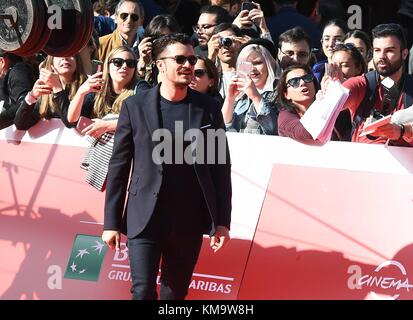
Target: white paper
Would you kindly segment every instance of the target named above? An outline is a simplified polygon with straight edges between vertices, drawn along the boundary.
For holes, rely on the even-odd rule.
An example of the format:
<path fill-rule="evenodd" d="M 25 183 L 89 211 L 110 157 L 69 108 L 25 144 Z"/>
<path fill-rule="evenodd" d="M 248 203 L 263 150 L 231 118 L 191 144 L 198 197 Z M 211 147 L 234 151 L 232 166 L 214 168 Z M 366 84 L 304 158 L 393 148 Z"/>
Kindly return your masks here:
<path fill-rule="evenodd" d="M 310 133 L 314 140 L 326 141 L 330 139 L 332 131 L 333 131 L 335 122 L 345 103 L 349 95 L 349 90 L 342 86 L 339 81 L 331 81 L 328 85 L 326 93 L 322 100 L 315 100 L 307 110 L 300 120 L 306 130 Z"/>
<path fill-rule="evenodd" d="M 395 112 L 392 116 L 391 121 L 391 123 L 398 124 L 407 124 L 413 122 L 413 105 L 409 107 Z"/>
<path fill-rule="evenodd" d="M 4 100 L 0 101 L 0 114 L 3 110 L 4 106 Z"/>

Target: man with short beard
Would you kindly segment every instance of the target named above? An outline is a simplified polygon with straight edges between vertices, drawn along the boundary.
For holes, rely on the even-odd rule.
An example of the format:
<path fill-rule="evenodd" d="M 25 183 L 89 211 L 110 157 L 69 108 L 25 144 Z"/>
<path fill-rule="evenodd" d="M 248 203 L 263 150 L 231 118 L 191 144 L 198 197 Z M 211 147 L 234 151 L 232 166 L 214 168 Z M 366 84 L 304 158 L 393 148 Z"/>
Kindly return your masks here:
<path fill-rule="evenodd" d="M 160 298 L 164 300 L 184 299 L 187 294 L 192 275 L 203 241 L 203 234 L 210 234 L 210 246 L 215 253 L 228 242 L 231 217 L 231 166 L 225 132 L 225 127 L 219 103 L 214 99 L 189 88 L 197 59 L 189 36 L 182 34 L 169 34 L 158 39 L 153 45 L 153 55 L 163 81 L 152 89 L 143 90 L 123 102 L 118 121 L 112 156 L 109 166 L 105 204 L 104 231 L 101 238 L 113 249 L 120 247 L 120 232 L 126 234 L 132 280 L 132 299 L 157 299 L 157 278 L 161 257 Z M 195 131 L 197 136 L 195 145 L 189 141 Z M 212 130 L 217 132 L 216 139 L 209 139 Z M 187 162 L 189 149 L 190 160 L 195 154 L 196 160 Z M 207 143 L 206 151 L 202 146 L 201 139 Z M 210 159 L 210 151 L 214 151 L 215 158 Z M 125 198 L 128 191 L 128 200 L 125 208 Z M 208 162 L 203 158 L 208 155 Z"/>
<path fill-rule="evenodd" d="M 358 142 L 378 144 L 383 144 L 387 142 L 391 145 L 404 146 L 413 146 L 413 143 L 406 142 L 406 131 L 403 125 L 391 123 L 381 126 L 369 135 L 365 136 L 360 136 L 363 130 L 365 123 L 371 122 L 402 109 L 410 106 L 413 96 L 409 93 L 413 84 L 413 77 L 408 74 L 403 68 L 404 62 L 408 55 L 408 50 L 406 46 L 406 39 L 404 31 L 400 25 L 396 24 L 382 24 L 377 26 L 372 30 L 373 46 L 373 61 L 376 70 L 368 73 L 364 75 L 351 78 L 342 84 L 350 90 L 348 100 L 344 106 L 350 110 L 352 121 L 352 142 Z M 389 88 L 381 83 L 387 77 L 394 81 L 394 85 Z M 374 87 L 374 92 L 370 90 Z"/>

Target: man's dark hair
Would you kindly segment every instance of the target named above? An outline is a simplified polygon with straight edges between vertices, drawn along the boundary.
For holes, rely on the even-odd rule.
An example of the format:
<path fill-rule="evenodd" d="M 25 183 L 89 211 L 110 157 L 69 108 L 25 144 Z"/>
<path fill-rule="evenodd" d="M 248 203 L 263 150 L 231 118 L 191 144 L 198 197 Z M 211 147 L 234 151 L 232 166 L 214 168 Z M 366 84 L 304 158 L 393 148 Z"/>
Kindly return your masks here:
<path fill-rule="evenodd" d="M 279 36 L 279 40 L 278 45 L 280 49 L 282 47 L 282 43 L 297 43 L 301 41 L 306 41 L 308 45 L 310 50 L 311 50 L 311 40 L 309 36 L 302 27 L 295 27 L 293 28 L 288 30 L 283 33 Z"/>
<path fill-rule="evenodd" d="M 390 24 L 382 24 L 378 25 L 372 29 L 372 39 L 385 37 L 394 36 L 398 38 L 400 42 L 401 50 L 407 48 L 406 32 L 405 30 L 401 25 L 393 23 L 388 23 Z"/>
<path fill-rule="evenodd" d="M 180 43 L 184 45 L 192 45 L 193 47 L 193 43 L 191 39 L 188 35 L 181 33 L 174 33 L 166 35 L 165 35 L 153 41 L 153 56 L 156 60 L 162 52 L 170 45 L 176 43 Z"/>
<path fill-rule="evenodd" d="M 277 85 L 277 89 L 278 97 L 280 104 L 280 109 L 285 109 L 293 113 L 297 113 L 297 105 L 285 97 L 285 93 L 286 93 L 288 88 L 286 79 L 288 74 L 292 71 L 298 69 L 304 70 L 306 74 L 312 74 L 311 68 L 307 65 L 298 64 L 300 65 L 293 65 L 289 66 L 285 69 L 281 75 Z M 316 92 L 321 88 L 315 76 L 313 82 Z"/>
<path fill-rule="evenodd" d="M 232 19 L 227 11 L 223 8 L 219 6 L 213 5 L 208 5 L 201 8 L 200 15 L 204 13 L 208 14 L 212 14 L 215 15 L 216 19 L 215 18 L 215 23 L 218 24 L 226 22 L 230 22 L 233 20 Z"/>
<path fill-rule="evenodd" d="M 219 23 L 215 28 L 213 34 L 217 34 L 218 33 L 226 30 L 230 30 L 234 32 L 234 33 L 237 37 L 241 37 L 242 35 L 242 33 L 238 26 L 231 23 Z"/>

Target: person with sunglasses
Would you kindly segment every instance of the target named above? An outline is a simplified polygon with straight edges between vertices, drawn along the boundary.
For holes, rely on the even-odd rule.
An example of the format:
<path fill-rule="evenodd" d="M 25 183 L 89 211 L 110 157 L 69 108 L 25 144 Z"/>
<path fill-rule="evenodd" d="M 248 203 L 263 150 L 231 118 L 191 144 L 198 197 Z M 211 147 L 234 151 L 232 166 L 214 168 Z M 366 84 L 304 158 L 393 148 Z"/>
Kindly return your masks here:
<path fill-rule="evenodd" d="M 109 54 L 103 66 L 103 72 L 99 71 L 89 77 L 80 87 L 71 101 L 68 109 L 64 116 L 67 122 L 74 126 L 77 124 L 77 129 L 80 133 L 88 136 L 88 142 L 90 143 L 80 167 L 87 171 L 86 180 L 89 184 L 100 191 L 104 191 L 108 168 L 109 161 L 111 154 L 119 113 L 124 100 L 134 94 L 134 90 L 136 82 L 137 57 L 129 47 L 120 47 L 112 50 Z M 92 119 L 86 122 L 86 127 L 79 127 L 85 119 L 80 119 L 81 116 L 87 118 Z"/>
<path fill-rule="evenodd" d="M 115 32 L 99 38 L 98 60 L 105 61 L 108 54 L 116 47 L 125 46 L 132 48 L 137 56 L 139 56 L 139 51 L 138 47 L 139 43 L 138 30 L 143 24 L 144 12 L 143 6 L 139 0 L 120 0 L 116 8 L 115 17 L 115 21 L 117 26 Z"/>
<path fill-rule="evenodd" d="M 197 56 L 198 60 L 194 67 L 194 76 L 189 86 L 192 89 L 202 93 L 208 95 L 218 101 L 221 107 L 223 103 L 223 99 L 218 91 L 218 86 L 219 80 L 218 71 L 214 63 L 210 59 L 201 56 Z"/>
<path fill-rule="evenodd" d="M 246 42 L 248 43 L 240 52 L 237 61 L 237 75 L 231 79 L 227 91 L 222 110 L 223 115 L 227 130 L 239 132 L 272 135 L 277 135 L 277 111 L 274 106 L 276 98 L 274 91 L 277 82 L 278 66 L 276 61 L 265 46 Z M 243 68 L 250 69 L 244 72 Z"/>
<path fill-rule="evenodd" d="M 137 59 L 135 54 L 130 48 L 122 46 L 114 49 L 110 52 L 103 66 L 103 70 L 91 75 L 80 87 L 71 101 L 66 115 L 67 121 L 72 124 L 76 124 L 80 116 L 84 116 L 93 120 L 93 124 L 84 129 L 84 133 L 96 139 L 106 132 L 114 132 L 116 128 L 117 120 L 105 121 L 101 119 L 109 114 L 119 114 L 123 100 L 133 94 L 134 87 L 136 80 Z"/>
<path fill-rule="evenodd" d="M 309 132 L 305 129 L 300 120 L 312 103 L 315 101 L 317 92 L 320 88 L 319 84 L 308 65 L 293 65 L 286 68 L 283 72 L 278 83 L 277 89 L 280 105 L 280 112 L 278 118 L 278 132 L 280 136 L 289 137 L 300 142 L 311 145 L 318 145 L 322 144 L 319 140 L 314 140 Z M 328 81 L 323 82 L 324 90 L 327 85 Z"/>
<path fill-rule="evenodd" d="M 188 87 L 192 80 L 197 59 L 190 37 L 185 34 L 169 34 L 158 39 L 153 46 L 153 52 L 157 67 L 162 76 L 162 82 L 153 88 L 141 91 L 124 102 L 119 117 L 112 157 L 110 161 L 105 202 L 104 230 L 101 238 L 111 249 L 120 248 L 120 232 L 126 234 L 132 281 L 132 299 L 157 299 L 157 277 L 161 266 L 160 287 L 160 300 L 185 299 L 203 240 L 203 234 L 210 234 L 209 244 L 214 252 L 221 250 L 228 240 L 231 217 L 231 167 L 223 120 L 218 102 L 212 98 Z M 216 150 L 215 155 L 222 161 L 199 159 L 198 149 L 201 136 L 209 147 Z M 188 161 L 188 155 L 183 162 L 184 150 L 187 155 L 192 150 L 190 158 L 196 154 L 197 161 Z M 195 146 L 187 137 L 188 132 L 190 137 L 197 135 Z M 129 194 L 126 208 L 125 201 L 127 189 Z M 206 136 L 213 132 L 213 140 Z"/>

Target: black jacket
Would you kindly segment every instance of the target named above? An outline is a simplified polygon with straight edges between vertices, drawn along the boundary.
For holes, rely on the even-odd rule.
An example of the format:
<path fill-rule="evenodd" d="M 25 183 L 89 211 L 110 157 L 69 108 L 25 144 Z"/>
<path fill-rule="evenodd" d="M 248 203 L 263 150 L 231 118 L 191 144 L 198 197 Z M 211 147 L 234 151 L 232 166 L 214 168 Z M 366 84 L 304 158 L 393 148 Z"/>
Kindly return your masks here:
<path fill-rule="evenodd" d="M 140 234 L 148 223 L 153 213 L 162 183 L 163 169 L 162 165 L 155 164 L 152 158 L 152 152 L 157 143 L 152 141 L 152 133 L 160 127 L 159 102 L 159 85 L 154 88 L 141 91 L 137 94 L 125 100 L 122 106 L 117 126 L 112 157 L 109 166 L 105 204 L 104 230 L 118 230 L 132 238 Z M 194 164 L 196 174 L 205 198 L 213 222 L 209 231 L 211 235 L 215 233 L 215 229 L 218 224 L 230 228 L 231 212 L 231 168 L 228 145 L 225 140 L 226 150 L 226 164 Z M 214 99 L 188 88 L 190 115 L 190 128 L 198 128 L 207 127 L 226 130 L 219 105 Z M 124 212 L 124 205 L 131 165 L 133 164 L 131 177 L 128 190 L 129 194 L 127 204 Z M 206 143 L 206 129 L 201 129 Z"/>
<path fill-rule="evenodd" d="M 3 112 L 0 113 L 0 130 L 5 128 L 13 124 L 16 112 L 27 94 L 32 88 L 36 80 L 32 67 L 23 63 L 16 63 L 8 72 L 2 82 L 0 90 L 2 92 L 0 100 L 4 100 L 4 107 Z"/>

